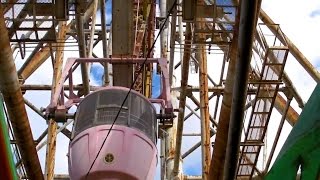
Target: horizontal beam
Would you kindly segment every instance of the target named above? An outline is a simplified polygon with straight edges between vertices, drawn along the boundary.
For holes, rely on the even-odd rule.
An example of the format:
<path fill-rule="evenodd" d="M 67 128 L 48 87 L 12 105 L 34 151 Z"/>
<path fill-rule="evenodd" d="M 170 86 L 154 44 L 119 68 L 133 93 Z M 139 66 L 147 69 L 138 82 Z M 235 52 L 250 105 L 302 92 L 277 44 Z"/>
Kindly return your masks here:
<path fill-rule="evenodd" d="M 209 85 L 208 90 L 208 92 L 212 92 L 220 94 L 223 94 L 225 89 L 223 86 L 212 86 L 210 87 Z M 187 90 L 193 92 L 198 92 L 200 91 L 200 87 L 198 86 L 189 86 L 188 85 Z M 259 88 L 251 88 L 249 89 L 248 90 L 248 94 L 256 94 L 256 93 L 258 89 Z M 173 91 L 181 91 L 181 87 L 174 87 L 170 89 Z M 260 87 L 260 91 L 265 89 L 267 91 L 272 91 L 276 89 L 268 88 Z M 279 88 L 278 92 L 279 91 L 281 92 L 283 91 L 287 88 Z"/>
<path fill-rule="evenodd" d="M 21 90 L 24 91 L 32 90 L 35 91 L 51 91 L 52 89 L 52 85 L 43 85 L 33 84 L 29 84 L 27 85 L 21 85 Z M 73 90 L 83 90 L 83 86 L 81 85 L 74 85 L 73 88 Z M 93 91 L 97 90 L 98 89 L 102 87 L 97 86 L 90 86 L 90 90 Z M 68 85 L 64 85 L 64 90 L 69 90 L 70 88 L 70 86 Z"/>

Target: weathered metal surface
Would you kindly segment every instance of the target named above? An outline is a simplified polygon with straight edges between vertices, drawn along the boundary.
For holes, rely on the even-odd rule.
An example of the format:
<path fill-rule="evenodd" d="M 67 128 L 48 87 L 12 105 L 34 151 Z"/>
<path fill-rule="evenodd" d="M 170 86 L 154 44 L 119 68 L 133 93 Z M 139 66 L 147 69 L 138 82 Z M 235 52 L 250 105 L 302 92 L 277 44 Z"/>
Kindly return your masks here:
<path fill-rule="evenodd" d="M 107 58 L 109 54 L 108 51 L 107 31 L 106 26 L 106 1 L 104 0 L 100 0 L 101 12 L 101 21 L 102 27 L 101 25 L 102 41 L 102 45 L 103 57 L 106 58 Z M 109 68 L 109 63 L 105 63 L 104 66 L 104 83 L 106 86 L 109 85 L 110 82 L 109 77 L 109 71 L 108 66 Z"/>
<path fill-rule="evenodd" d="M 210 128 L 209 109 L 208 88 L 207 66 L 207 59 L 205 47 L 204 45 L 199 45 L 198 50 L 196 53 L 196 56 L 198 60 L 199 64 L 199 72 L 200 94 L 200 108 L 201 122 L 201 126 L 202 158 L 202 178 L 205 180 L 209 180 L 209 169 L 210 165 L 211 155 L 210 146 L 211 148 L 210 139 Z"/>
<path fill-rule="evenodd" d="M 38 157 L 34 144 L 31 130 L 29 122 L 24 104 L 16 70 L 10 45 L 10 42 L 7 29 L 5 25 L 5 21 L 2 15 L 0 17 L 0 32 L 1 36 L 0 47 L 0 90 L 3 94 L 10 120 L 11 121 L 15 137 L 16 137 L 18 146 L 20 150 L 23 162 L 26 168 L 27 174 L 30 179 L 43 179 L 43 175 L 41 169 L 40 163 Z M 2 7 L 0 4 L 0 14 L 4 14 L 3 13 Z"/>
<path fill-rule="evenodd" d="M 46 158 L 45 175 L 47 180 L 53 179 L 54 175 L 55 159 L 56 146 L 57 128 L 57 124 L 54 119 L 49 119 L 48 126 L 48 134 L 47 139 L 48 143 L 46 151 Z M 55 58 L 53 73 L 52 86 L 51 97 L 55 93 L 56 87 L 57 86 L 62 73 L 62 69 L 64 54 L 64 47 L 65 43 L 64 42 L 66 38 L 66 30 L 67 26 L 65 21 L 61 21 L 60 23 L 59 21 L 58 39 L 62 40 L 62 42 L 56 44 L 58 45 Z"/>
<path fill-rule="evenodd" d="M 243 124 L 244 110 L 246 98 L 247 91 L 249 70 L 252 53 L 252 49 L 254 36 L 254 30 L 256 26 L 257 16 L 257 9 L 259 9 L 258 4 L 258 0 L 253 1 L 241 1 L 241 10 L 239 31 L 238 48 L 238 58 L 236 64 L 236 70 L 235 75 L 233 92 L 232 99 L 232 105 L 231 109 L 229 129 L 228 133 L 228 137 L 223 176 L 224 179 L 228 180 L 232 180 L 236 178 L 237 171 L 236 173 L 239 154 L 239 149 L 241 137 L 242 128 Z"/>
<path fill-rule="evenodd" d="M 84 22 L 85 24 L 84 16 L 80 13 L 81 9 L 81 6 L 78 4 L 76 8 L 76 24 L 77 36 L 79 53 L 79 57 L 83 58 L 87 57 L 86 38 L 85 34 L 84 33 Z M 84 95 L 90 94 L 89 93 L 89 79 L 88 64 L 84 62 L 85 63 L 81 63 L 81 71 L 82 83 L 84 87 L 83 94 Z M 78 3 L 81 3 L 80 0 L 78 0 Z"/>
<path fill-rule="evenodd" d="M 174 161 L 173 174 L 174 176 L 178 175 L 179 171 L 180 160 L 181 154 L 182 134 L 184 121 L 184 113 L 185 109 L 184 109 L 186 102 L 187 88 L 188 82 L 189 66 L 189 62 L 191 54 L 191 38 L 192 40 L 191 26 L 188 22 L 186 26 L 185 39 L 184 54 L 183 59 L 183 63 L 182 70 L 181 74 L 182 74 L 181 86 L 182 88 L 180 93 L 179 110 L 177 126 L 176 143 Z"/>
<path fill-rule="evenodd" d="M 237 58 L 238 44 L 238 33 L 240 14 L 238 11 L 236 18 L 236 22 L 233 34 L 233 40 L 231 46 L 230 54 L 230 58 L 226 77 L 224 93 L 221 106 L 219 121 L 219 127 L 218 127 L 215 141 L 215 145 L 213 151 L 210 167 L 210 176 L 214 179 L 218 180 L 222 179 L 224 167 L 226 147 L 227 147 L 228 133 L 230 116 L 232 99 L 232 95 L 234 78 L 235 66 Z"/>

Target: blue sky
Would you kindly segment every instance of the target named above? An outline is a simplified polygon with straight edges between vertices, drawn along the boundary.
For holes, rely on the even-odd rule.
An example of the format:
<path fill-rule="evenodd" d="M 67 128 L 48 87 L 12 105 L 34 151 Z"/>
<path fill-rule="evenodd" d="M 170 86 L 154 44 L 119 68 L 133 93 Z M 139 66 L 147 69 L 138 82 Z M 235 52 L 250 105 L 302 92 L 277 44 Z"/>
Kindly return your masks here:
<path fill-rule="evenodd" d="M 318 10 L 315 10 L 310 13 L 310 17 L 314 18 L 318 16 L 320 16 L 320 9 L 316 9 Z"/>

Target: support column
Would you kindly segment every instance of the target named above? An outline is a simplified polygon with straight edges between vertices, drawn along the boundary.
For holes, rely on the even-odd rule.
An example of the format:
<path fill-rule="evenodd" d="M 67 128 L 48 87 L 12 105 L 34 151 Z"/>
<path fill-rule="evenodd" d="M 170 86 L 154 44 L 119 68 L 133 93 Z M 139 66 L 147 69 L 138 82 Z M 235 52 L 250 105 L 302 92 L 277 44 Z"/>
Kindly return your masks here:
<path fill-rule="evenodd" d="M 174 117 L 173 122 L 173 126 L 167 130 L 167 134 L 165 138 L 165 142 L 166 142 L 165 146 L 166 150 L 165 149 L 166 155 L 166 173 L 165 178 L 168 179 L 173 179 L 174 159 L 176 155 L 176 139 L 177 129 L 178 119 Z M 175 87 L 176 83 L 176 79 L 175 79 L 173 67 L 174 61 L 174 52 L 175 32 L 176 20 L 174 20 L 176 12 L 177 12 L 176 7 L 175 7 L 172 12 L 173 16 L 172 17 L 171 23 L 170 40 L 170 46 L 169 67 L 169 73 L 170 83 L 171 87 Z M 177 106 L 178 106 L 176 101 L 178 96 L 176 91 L 171 91 L 171 96 L 173 108 L 177 108 Z M 182 160 L 180 157 L 179 160 L 178 165 L 179 163 L 178 173 L 174 176 L 181 180 L 182 178 Z M 162 4 L 161 8 L 162 16 L 164 17 L 167 15 L 167 11 L 163 8 L 167 8 L 166 4 L 163 3 L 167 1 L 167 0 L 164 1 L 162 0 L 161 4 Z M 161 57 L 167 57 L 167 52 L 165 51 L 161 51 L 161 53 L 165 53 L 166 54 L 161 54 Z M 166 39 L 166 35 L 164 35 L 168 33 L 166 33 L 162 35 L 161 39 Z M 161 41 L 161 47 L 164 47 L 163 42 L 165 42 L 166 41 Z M 163 30 L 167 31 L 166 29 Z"/>
<path fill-rule="evenodd" d="M 101 8 L 101 24 L 102 38 L 102 42 L 103 56 L 104 58 L 108 58 L 109 54 L 108 51 L 108 47 L 106 27 L 106 9 L 105 11 L 106 5 L 106 1 L 104 0 L 100 0 Z M 110 81 L 109 78 L 109 72 L 108 67 L 109 69 L 109 64 L 110 63 L 106 62 L 104 64 L 104 85 L 107 86 L 108 86 Z"/>
<path fill-rule="evenodd" d="M 22 95 L 15 65 L 10 45 L 10 42 L 6 25 L 5 24 L 5 19 L 4 19 L 2 6 L 0 3 L 0 32 L 1 36 L 0 43 L 0 91 L 2 92 L 6 105 L 9 116 L 21 155 L 24 166 L 25 166 L 28 178 L 33 179 L 42 180 L 43 176 L 41 168 L 36 149 L 34 143 L 32 133 L 29 122 Z"/>
<path fill-rule="evenodd" d="M 55 157 L 56 147 L 57 128 L 57 124 L 54 119 L 49 119 L 48 126 L 48 130 L 47 143 L 48 141 L 46 152 L 46 161 L 45 172 L 45 176 L 47 180 L 52 180 L 54 176 Z M 64 53 L 64 45 L 65 45 L 64 41 L 66 37 L 66 23 L 65 21 L 61 21 L 60 23 L 59 21 L 59 26 L 58 39 L 62 39 L 63 40 L 61 43 L 57 43 L 58 45 L 56 53 L 54 66 L 52 84 L 52 90 L 51 97 L 54 94 L 62 73 L 62 69 Z"/>
<path fill-rule="evenodd" d="M 239 25 L 240 13 L 238 12 L 236 16 L 236 23 L 234 28 L 232 44 L 231 43 L 230 58 L 227 73 L 225 84 L 225 87 L 223 92 L 223 96 L 220 113 L 219 122 L 216 135 L 215 144 L 210 165 L 210 176 L 215 180 L 221 180 L 223 177 L 225 158 L 226 149 L 227 145 L 228 135 L 230 116 L 232 100 L 232 94 L 234 82 L 235 72 L 235 67 L 237 59 L 238 43 L 238 31 Z"/>
<path fill-rule="evenodd" d="M 205 180 L 209 180 L 209 171 L 211 158 L 210 145 L 210 127 L 209 110 L 208 87 L 207 61 L 206 48 L 207 47 L 203 44 L 198 44 L 196 50 L 196 58 L 198 62 L 199 66 L 200 99 L 201 133 L 201 149 L 202 155 L 201 153 L 202 161 L 202 179 Z M 198 20 L 201 21 L 197 23 L 196 24 L 196 29 L 203 29 L 205 24 L 202 22 L 203 18 L 202 18 Z M 198 38 L 200 42 L 204 42 L 205 40 L 205 35 L 201 34 L 199 34 L 197 38 Z M 198 3 L 202 3 L 203 6 L 204 4 L 203 0 L 202 2 L 198 2 Z"/>
<path fill-rule="evenodd" d="M 192 24 L 188 23 L 186 25 L 185 37 L 184 54 L 182 64 L 181 87 L 180 96 L 178 117 L 176 139 L 176 147 L 175 151 L 173 172 L 173 177 L 176 177 L 179 173 L 180 164 L 181 156 L 181 152 L 182 136 L 184 121 L 185 108 L 187 91 L 188 80 L 189 70 L 189 62 L 191 54 L 191 43 L 192 38 L 191 25 Z"/>
<path fill-rule="evenodd" d="M 80 0 L 77 0 L 76 13 L 76 21 L 77 37 L 79 49 L 79 54 L 80 58 L 82 58 L 87 57 L 87 53 L 86 46 L 84 31 L 84 17 L 81 13 L 82 9 L 81 11 L 80 3 L 81 4 Z M 87 63 L 81 63 L 81 73 L 82 77 L 83 89 L 84 95 L 85 95 L 89 94 L 90 90 L 89 89 L 89 79 L 88 68 Z"/>
<path fill-rule="evenodd" d="M 239 35 L 238 48 L 239 46 L 238 55 L 238 59 L 236 63 L 236 68 L 233 91 L 231 111 L 228 138 L 226 155 L 224 169 L 224 180 L 234 180 L 236 177 L 236 172 L 239 154 L 239 149 L 241 137 L 241 133 L 243 124 L 244 110 L 247 92 L 249 70 L 252 53 L 252 49 L 253 43 L 254 33 L 256 22 L 257 11 L 258 5 L 258 0 L 253 1 L 241 1 L 241 11 L 240 20 Z"/>

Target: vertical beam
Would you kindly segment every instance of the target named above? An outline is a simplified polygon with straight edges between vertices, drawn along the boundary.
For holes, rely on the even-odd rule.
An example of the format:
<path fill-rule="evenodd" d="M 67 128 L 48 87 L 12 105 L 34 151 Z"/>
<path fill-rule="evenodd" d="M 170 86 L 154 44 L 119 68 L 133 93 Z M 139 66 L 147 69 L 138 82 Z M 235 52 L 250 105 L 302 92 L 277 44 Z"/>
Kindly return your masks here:
<path fill-rule="evenodd" d="M 2 6 L 0 3 L 0 32 L 1 36 L 0 43 L 0 90 L 3 94 L 4 99 L 6 103 L 7 110 L 11 121 L 15 137 L 16 137 L 18 146 L 21 153 L 22 160 L 26 168 L 26 171 L 29 178 L 32 179 L 42 180 L 43 176 L 40 164 L 33 140 L 32 133 L 26 111 L 24 104 L 23 98 L 20 87 L 12 53 L 7 29 L 5 24 L 5 20 L 3 14 Z"/>
<path fill-rule="evenodd" d="M 238 8 L 233 35 L 233 38 L 230 50 L 230 59 L 226 78 L 225 85 L 221 107 L 219 120 L 213 153 L 210 165 L 210 177 L 216 180 L 221 180 L 223 176 L 225 157 L 226 149 L 227 145 L 228 135 L 230 116 L 232 100 L 232 94 L 234 82 L 235 72 L 235 65 L 237 60 L 238 42 L 239 18 L 240 20 L 240 8 Z"/>
<path fill-rule="evenodd" d="M 187 90 L 188 81 L 189 69 L 189 62 L 191 54 L 191 43 L 192 38 L 191 27 L 190 23 L 187 23 L 186 25 L 185 38 L 184 53 L 182 65 L 181 86 L 180 98 L 179 105 L 179 109 L 177 126 L 176 141 L 176 146 L 174 159 L 173 176 L 173 177 L 178 175 L 179 174 L 179 170 L 181 154 L 182 135 L 184 120 L 185 109 Z"/>
<path fill-rule="evenodd" d="M 100 0 L 101 8 L 101 23 L 102 37 L 102 41 L 103 57 L 106 58 L 108 57 L 108 46 L 106 30 L 106 8 L 106 1 L 104 0 Z M 108 72 L 109 63 L 105 62 L 104 65 L 104 83 L 107 87 L 108 86 L 110 81 L 109 78 L 109 70 Z"/>
<path fill-rule="evenodd" d="M 49 180 L 53 179 L 54 175 L 55 158 L 55 154 L 56 150 L 57 124 L 54 120 L 55 119 L 49 119 L 48 126 L 48 134 L 47 139 L 48 143 L 46 151 L 46 158 L 45 175 L 46 179 Z M 63 58 L 64 54 L 63 55 L 64 45 L 64 41 L 66 37 L 66 23 L 65 21 L 61 21 L 60 23 L 59 21 L 58 39 L 62 39 L 61 43 L 57 43 L 58 47 L 57 48 L 54 65 L 52 84 L 52 90 L 51 97 L 54 94 L 62 73 Z"/>
<path fill-rule="evenodd" d="M 93 3 L 93 12 L 91 22 L 91 28 L 89 42 L 88 48 L 88 52 L 87 57 L 92 57 L 93 48 L 94 40 L 94 36 L 96 21 L 96 16 L 98 4 L 98 0 L 95 0 L 91 3 Z"/>
<path fill-rule="evenodd" d="M 183 52 L 184 46 L 183 44 L 185 43 L 184 40 L 183 31 L 183 27 L 182 16 L 178 16 L 178 27 L 180 47 L 180 61 L 183 62 L 184 50 Z M 182 12 L 182 4 L 183 0 L 176 0 L 179 1 L 179 6 L 177 6 L 179 12 Z"/>
<path fill-rule="evenodd" d="M 147 32 L 145 33 L 147 38 L 145 40 L 147 43 L 147 51 L 148 51 L 152 48 L 155 38 L 155 31 L 156 3 L 155 1 L 150 1 L 150 6 L 147 21 Z M 143 86 L 143 91 L 145 96 L 147 97 L 151 97 L 152 91 L 151 93 L 152 77 L 152 66 L 154 65 L 148 64 L 150 65 L 145 65 L 143 73 L 140 76 L 144 77 L 144 82 L 142 82 Z M 152 58 L 154 56 L 154 52 L 152 49 L 148 57 L 148 58 Z M 161 56 L 166 57 L 167 57 L 167 51 Z M 167 33 L 167 29 L 165 28 L 162 32 L 166 31 Z M 141 43 L 144 44 L 146 43 Z"/>
<path fill-rule="evenodd" d="M 231 111 L 228 138 L 226 156 L 224 169 L 224 180 L 234 180 L 236 177 L 236 172 L 239 153 L 239 149 L 244 116 L 245 98 L 247 93 L 248 79 L 249 70 L 252 53 L 253 40 L 254 36 L 254 30 L 255 30 L 258 0 L 252 1 L 241 1 L 241 11 L 240 20 L 239 35 L 238 48 L 239 46 L 238 55 L 238 59 L 236 63 L 236 68 L 234 86 L 233 91 Z"/>
<path fill-rule="evenodd" d="M 161 34 L 160 42 L 161 46 L 161 53 L 163 58 L 167 58 L 167 53 L 168 49 L 167 44 L 168 28 L 167 27 L 169 26 L 165 25 Z M 166 7 L 167 5 L 167 0 L 161 0 L 160 3 L 160 16 L 162 17 L 166 17 L 167 13 Z M 168 22 L 169 21 L 165 22 L 168 23 Z"/>
<path fill-rule="evenodd" d="M 160 167 L 161 167 L 160 172 L 161 180 L 163 180 L 167 179 L 166 176 L 166 166 L 165 168 L 166 163 L 165 163 L 167 155 L 168 155 L 166 149 L 167 145 L 166 144 L 167 139 L 170 138 L 166 131 L 163 130 L 162 134 L 163 134 L 160 146 Z M 160 35 L 160 43 L 161 51 L 160 53 L 161 57 L 166 58 L 167 58 L 167 51 L 165 51 L 163 50 L 166 45 L 167 28 L 164 28 Z M 160 0 L 160 15 L 161 17 L 165 17 L 167 13 L 166 12 L 166 7 L 167 1 L 165 0 Z M 169 128 L 172 129 L 174 128 Z M 167 177 L 169 177 L 168 175 Z M 174 123 L 173 124 L 174 126 Z"/>
<path fill-rule="evenodd" d="M 84 17 L 81 13 L 81 8 L 79 4 L 81 4 L 80 0 L 77 0 L 76 13 L 77 38 L 78 42 L 79 50 L 79 54 L 80 58 L 82 58 L 87 57 L 85 36 L 84 33 Z M 85 95 L 89 94 L 90 90 L 89 89 L 89 79 L 88 68 L 87 63 L 83 63 L 85 62 L 81 63 L 81 69 L 82 81 L 84 89 L 84 95 Z"/>
<path fill-rule="evenodd" d="M 283 37 L 279 36 L 277 36 L 282 43 L 285 44 L 285 42 L 288 46 L 289 50 L 291 53 L 301 65 L 309 74 L 317 83 L 320 82 L 320 74 L 313 66 L 310 62 L 300 51 L 284 33 L 283 32 Z M 259 15 L 261 19 L 276 36 L 278 29 L 277 29 L 275 28 L 277 27 L 272 25 L 275 24 L 269 16 L 262 10 L 261 10 Z"/>
<path fill-rule="evenodd" d="M 205 47 L 206 49 L 205 45 L 198 45 L 198 47 L 196 51 L 196 59 L 198 60 L 199 64 L 199 71 L 200 93 L 200 105 L 201 127 L 201 141 L 202 147 L 201 145 L 202 155 L 202 178 L 205 180 L 209 180 L 209 170 L 211 157 L 210 146 L 210 131 L 209 110 L 208 89 L 207 63 L 207 57 Z M 201 37 L 199 38 L 203 38 L 205 37 Z"/>
<path fill-rule="evenodd" d="M 174 61 L 175 48 L 176 32 L 176 27 L 177 11 L 177 7 L 176 5 L 172 12 L 171 21 L 170 41 L 170 48 L 169 65 L 169 82 L 171 86 L 172 84 L 173 75 Z"/>
<path fill-rule="evenodd" d="M 127 56 L 132 55 L 133 49 L 133 0 L 118 0 L 116 1 L 112 1 L 112 56 Z M 119 86 L 130 87 L 133 81 L 133 64 L 113 64 L 113 78 L 113 86 Z"/>

